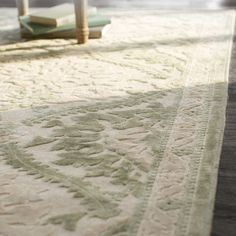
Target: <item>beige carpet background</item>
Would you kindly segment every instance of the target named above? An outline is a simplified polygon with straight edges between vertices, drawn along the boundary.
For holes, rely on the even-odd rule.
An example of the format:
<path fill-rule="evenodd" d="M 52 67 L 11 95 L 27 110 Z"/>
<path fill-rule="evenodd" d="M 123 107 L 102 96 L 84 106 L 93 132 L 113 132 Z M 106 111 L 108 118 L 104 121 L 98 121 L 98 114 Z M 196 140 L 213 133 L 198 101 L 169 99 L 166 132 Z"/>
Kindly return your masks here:
<path fill-rule="evenodd" d="M 111 29 L 103 39 L 91 41 L 86 45 L 78 46 L 74 40 L 38 40 L 27 42 L 17 42 L 15 11 L 2 9 L 1 13 L 0 52 L 0 133 L 1 137 L 0 188 L 0 235 L 75 235 L 88 236 L 123 235 L 155 236 L 209 235 L 215 191 L 216 179 L 224 125 L 224 118 L 227 96 L 227 83 L 235 15 L 234 11 L 182 12 L 102 10 L 104 14 L 113 16 Z"/>

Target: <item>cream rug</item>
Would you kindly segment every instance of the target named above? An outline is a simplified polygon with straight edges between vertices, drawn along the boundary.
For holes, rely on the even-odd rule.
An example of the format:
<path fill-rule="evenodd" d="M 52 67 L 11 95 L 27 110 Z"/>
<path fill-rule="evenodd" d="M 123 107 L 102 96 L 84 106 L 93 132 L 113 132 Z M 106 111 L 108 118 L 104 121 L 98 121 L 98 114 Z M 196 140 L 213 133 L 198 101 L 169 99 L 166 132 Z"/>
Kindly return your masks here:
<path fill-rule="evenodd" d="M 15 236 L 75 236 L 158 236 L 208 236 L 210 232 L 218 165 L 224 127 L 224 121 L 227 96 L 227 83 L 235 15 L 234 11 L 185 12 L 133 11 L 104 10 L 105 14 L 113 16 L 111 29 L 103 39 L 91 41 L 85 46 L 77 46 L 74 40 L 43 40 L 15 43 L 17 34 L 14 30 L 17 24 L 14 11 L 2 8 L 1 13 L 0 50 L 0 230 L 0 235 Z"/>

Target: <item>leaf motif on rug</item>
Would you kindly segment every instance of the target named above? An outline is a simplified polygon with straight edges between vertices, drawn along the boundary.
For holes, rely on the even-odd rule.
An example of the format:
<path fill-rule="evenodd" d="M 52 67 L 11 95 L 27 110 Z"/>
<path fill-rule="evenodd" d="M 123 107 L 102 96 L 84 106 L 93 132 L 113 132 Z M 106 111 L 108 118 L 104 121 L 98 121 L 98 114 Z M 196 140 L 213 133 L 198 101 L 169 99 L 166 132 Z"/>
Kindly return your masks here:
<path fill-rule="evenodd" d="M 118 204 L 132 197 L 135 205 L 139 204 L 139 199 L 144 194 L 149 172 L 153 167 L 157 168 L 166 142 L 166 136 L 170 131 L 170 126 L 176 112 L 182 93 L 177 94 L 172 106 L 165 108 L 157 101 L 164 97 L 166 93 L 151 92 L 146 94 L 133 95 L 123 100 L 101 104 L 88 105 L 62 109 L 58 111 L 48 110 L 37 112 L 36 116 L 21 121 L 21 128 L 34 134 L 40 132 L 43 136 L 32 136 L 23 143 L 19 139 L 12 143 L 17 132 L 13 128 L 11 143 L 5 143 L 2 149 L 6 162 L 16 168 L 44 181 L 66 188 L 87 210 L 79 213 L 74 212 L 64 215 L 53 216 L 44 223 L 61 224 L 68 230 L 74 230 L 77 222 L 84 217 L 94 217 L 105 219 L 116 217 L 123 213 Z M 40 161 L 40 156 L 36 156 L 31 152 L 36 149 L 43 150 L 49 159 L 53 152 L 57 158 L 46 163 Z M 80 175 L 71 177 L 69 173 L 62 173 L 63 167 L 69 167 L 77 170 Z M 135 109 L 131 107 L 135 104 Z"/>
<path fill-rule="evenodd" d="M 39 236 L 46 235 L 69 236 L 73 235 L 88 236 L 157 236 L 172 236 L 209 235 L 215 190 L 217 169 L 224 126 L 224 119 L 227 97 L 228 72 L 235 15 L 234 11 L 190 12 L 134 11 L 116 11 L 104 10 L 104 14 L 113 15 L 112 27 L 106 39 L 91 41 L 85 46 L 76 46 L 74 40 L 38 40 L 2 46 L 0 50 L 0 91 L 1 95 L 0 104 L 0 209 L 1 225 L 0 234 L 9 235 Z M 7 12 L 0 9 L 1 14 L 9 16 Z"/>

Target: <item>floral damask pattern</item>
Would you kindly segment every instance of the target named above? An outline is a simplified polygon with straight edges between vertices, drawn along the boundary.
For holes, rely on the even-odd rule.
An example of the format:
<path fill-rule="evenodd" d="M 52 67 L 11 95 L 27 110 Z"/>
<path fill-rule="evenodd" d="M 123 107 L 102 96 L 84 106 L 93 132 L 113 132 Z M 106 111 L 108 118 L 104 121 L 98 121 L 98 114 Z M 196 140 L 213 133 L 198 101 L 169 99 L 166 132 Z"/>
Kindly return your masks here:
<path fill-rule="evenodd" d="M 68 189 L 86 210 L 82 212 L 73 212 L 69 214 L 55 216 L 48 219 L 46 223 L 63 224 L 65 229 L 74 230 L 77 222 L 84 217 L 97 217 L 105 220 L 122 214 L 119 204 L 132 198 L 137 205 L 144 192 L 150 170 L 161 160 L 166 135 L 170 132 L 170 127 L 177 109 L 181 94 L 177 94 L 172 105 L 166 108 L 157 100 L 164 99 L 165 93 L 149 92 L 151 93 L 134 95 L 126 99 L 100 104 L 81 106 L 75 105 L 71 108 L 56 111 L 44 109 L 37 113 L 35 118 L 21 120 L 19 134 L 16 126 L 10 138 L 11 142 L 2 146 L 2 151 L 8 164 L 29 174 L 53 184 L 59 184 Z M 47 160 L 47 166 L 38 154 L 34 155 L 34 149 L 44 150 L 44 154 L 48 157 L 52 155 L 56 156 L 55 160 Z M 21 140 L 14 141 L 14 137 L 20 135 L 21 129 L 28 134 L 36 134 Z M 73 177 L 62 169 L 67 166 L 77 172 Z M 38 137 L 39 129 L 41 135 Z M 131 215 L 129 221 L 132 221 Z"/>
<path fill-rule="evenodd" d="M 3 220 L 0 224 L 0 234 L 11 235 L 30 235 L 131 236 L 174 235 L 208 235 L 211 207 L 206 208 L 203 202 L 210 206 L 214 192 L 214 174 L 208 171 L 218 163 L 224 120 L 224 111 L 226 104 L 227 71 L 228 67 L 234 16 L 234 11 L 212 12 L 208 14 L 198 12 L 193 14 L 150 11 L 139 11 L 134 13 L 129 11 L 104 11 L 113 15 L 112 29 L 105 39 L 92 42 L 87 46 L 78 47 L 74 42 L 61 40 L 26 42 L 2 47 L 0 58 L 1 79 L 0 122 L 0 199 L 0 216 Z M 195 226 L 194 221 L 200 215 L 206 219 Z M 123 24 L 125 19 L 128 29 Z M 210 158 L 213 152 L 215 158 Z"/>

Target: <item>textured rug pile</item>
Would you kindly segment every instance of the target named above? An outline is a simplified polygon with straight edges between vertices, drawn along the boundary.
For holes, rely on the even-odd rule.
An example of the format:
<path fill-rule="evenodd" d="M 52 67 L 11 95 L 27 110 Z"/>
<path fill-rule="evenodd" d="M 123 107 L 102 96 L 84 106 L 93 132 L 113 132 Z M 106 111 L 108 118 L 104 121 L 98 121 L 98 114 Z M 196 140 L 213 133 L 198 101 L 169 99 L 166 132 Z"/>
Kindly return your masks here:
<path fill-rule="evenodd" d="M 227 82 L 234 24 L 234 11 L 182 12 L 103 10 L 104 14 L 112 15 L 112 25 L 110 30 L 103 39 L 91 41 L 86 45 L 78 46 L 75 40 L 37 40 L 28 42 L 17 39 L 15 12 L 4 8 L 1 12 L 0 50 L 0 235 L 13 236 L 55 236 L 187 236 L 194 235 L 207 236 L 210 232 L 216 182 L 224 125 L 227 96 Z"/>

